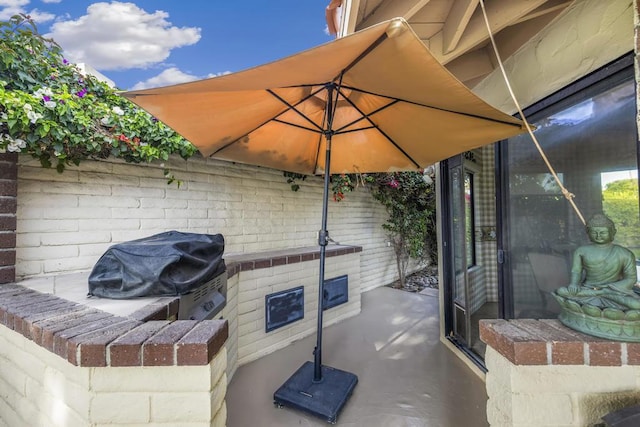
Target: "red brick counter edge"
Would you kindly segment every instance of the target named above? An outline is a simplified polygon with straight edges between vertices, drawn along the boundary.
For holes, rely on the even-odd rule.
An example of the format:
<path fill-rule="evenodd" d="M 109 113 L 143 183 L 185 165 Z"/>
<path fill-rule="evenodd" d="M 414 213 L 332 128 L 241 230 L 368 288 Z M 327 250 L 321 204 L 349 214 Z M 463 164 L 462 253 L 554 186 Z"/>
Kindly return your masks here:
<path fill-rule="evenodd" d="M 640 365 L 640 343 L 633 343 L 621 342 L 603 339 L 581 333 L 568 328 L 555 319 L 522 319 L 510 320 L 492 319 L 480 321 L 480 339 L 515 365 L 570 365 L 609 366 Z"/>
<path fill-rule="evenodd" d="M 126 366 L 187 366 L 208 364 L 223 346 L 228 337 L 228 325 L 226 320 L 193 321 L 189 320 L 144 322 L 131 318 L 116 316 L 50 295 L 41 293 L 15 284 L 0 285 L 0 323 L 65 359 L 73 365 L 85 367 Z"/>

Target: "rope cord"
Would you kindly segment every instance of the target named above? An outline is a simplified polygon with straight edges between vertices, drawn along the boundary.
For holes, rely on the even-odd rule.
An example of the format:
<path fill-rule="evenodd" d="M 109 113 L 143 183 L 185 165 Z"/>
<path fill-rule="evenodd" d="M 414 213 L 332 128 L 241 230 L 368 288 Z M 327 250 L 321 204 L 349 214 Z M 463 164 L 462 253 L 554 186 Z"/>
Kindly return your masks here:
<path fill-rule="evenodd" d="M 517 108 L 519 114 L 524 124 L 536 147 L 552 176 L 560 188 L 563 195 L 570 203 L 583 225 L 586 223 L 584 218 L 574 201 L 575 195 L 567 190 L 562 183 L 544 152 L 537 139 L 516 98 L 511 86 L 505 70 L 493 36 L 487 15 L 484 3 L 484 0 L 479 0 L 486 26 L 494 52 L 505 82 L 511 97 Z"/>

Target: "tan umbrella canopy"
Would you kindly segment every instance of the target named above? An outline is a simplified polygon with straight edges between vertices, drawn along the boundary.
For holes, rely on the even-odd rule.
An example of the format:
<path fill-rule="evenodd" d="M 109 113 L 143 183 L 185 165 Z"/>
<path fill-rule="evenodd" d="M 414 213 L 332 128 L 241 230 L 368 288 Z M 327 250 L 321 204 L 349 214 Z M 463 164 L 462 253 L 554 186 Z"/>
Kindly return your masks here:
<path fill-rule="evenodd" d="M 313 364 L 307 361 L 274 395 L 274 402 L 305 410 L 333 422 L 357 383 L 357 375 L 322 365 L 321 359 L 325 253 L 329 238 L 327 223 L 329 173 L 374 172 L 417 170 L 459 153 L 524 132 L 520 121 L 495 109 L 477 97 L 438 63 L 404 20 L 397 18 L 286 58 L 237 73 L 173 86 L 127 92 L 123 94 L 196 145 L 204 156 L 306 174 L 324 174 L 324 191 L 322 225 L 319 235 L 320 256 L 317 337 Z"/>
<path fill-rule="evenodd" d="M 236 73 L 173 86 L 126 92 L 125 96 L 171 127 L 199 148 L 202 154 L 220 159 L 263 166 L 305 174 L 324 174 L 325 168 L 326 134 L 329 130 L 327 100 L 329 87 L 333 89 L 335 111 L 331 131 L 331 173 L 415 170 L 451 156 L 519 133 L 523 130 L 520 121 L 495 109 L 480 99 L 441 66 L 404 20 L 397 18 L 284 59 Z"/>

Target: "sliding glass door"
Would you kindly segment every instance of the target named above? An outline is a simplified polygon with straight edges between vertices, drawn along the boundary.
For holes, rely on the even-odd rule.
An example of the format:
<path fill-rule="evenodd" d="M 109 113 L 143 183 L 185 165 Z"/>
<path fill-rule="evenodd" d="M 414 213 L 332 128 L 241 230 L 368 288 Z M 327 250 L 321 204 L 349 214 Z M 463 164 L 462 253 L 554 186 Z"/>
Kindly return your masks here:
<path fill-rule="evenodd" d="M 615 241 L 640 255 L 640 217 L 638 197 L 638 150 L 635 85 L 631 58 L 623 59 L 588 77 L 524 112 L 536 129 L 535 134 L 563 186 L 575 195 L 574 200 L 581 213 L 587 219 L 595 213 L 604 213 L 613 219 L 618 229 Z M 528 134 L 501 143 L 499 147 L 500 189 L 501 236 L 499 247 L 503 252 L 505 261 L 500 267 L 504 294 L 510 297 L 504 313 L 516 318 L 555 318 L 560 309 L 548 293 L 568 284 L 572 254 L 576 247 L 588 242 L 582 222 L 562 193 L 560 187 L 548 169 Z"/>

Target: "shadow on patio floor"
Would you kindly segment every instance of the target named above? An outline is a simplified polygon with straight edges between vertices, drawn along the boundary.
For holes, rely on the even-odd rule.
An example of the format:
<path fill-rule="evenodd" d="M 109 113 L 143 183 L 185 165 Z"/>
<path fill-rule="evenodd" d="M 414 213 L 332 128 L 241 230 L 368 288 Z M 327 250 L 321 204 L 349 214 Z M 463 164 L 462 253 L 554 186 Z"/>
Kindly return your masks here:
<path fill-rule="evenodd" d="M 347 427 L 487 427 L 485 383 L 439 341 L 438 291 L 425 294 L 410 293 L 385 287 L 362 293 L 362 313 L 323 330 L 323 364 L 354 373 L 360 378 L 353 394 L 338 418 L 336 425 Z M 315 334 L 285 348 L 239 368 L 230 383 L 227 392 L 228 427 L 254 427 L 327 426 L 326 421 L 290 408 L 276 408 L 273 404 L 273 394 L 304 362 L 313 360 Z"/>

